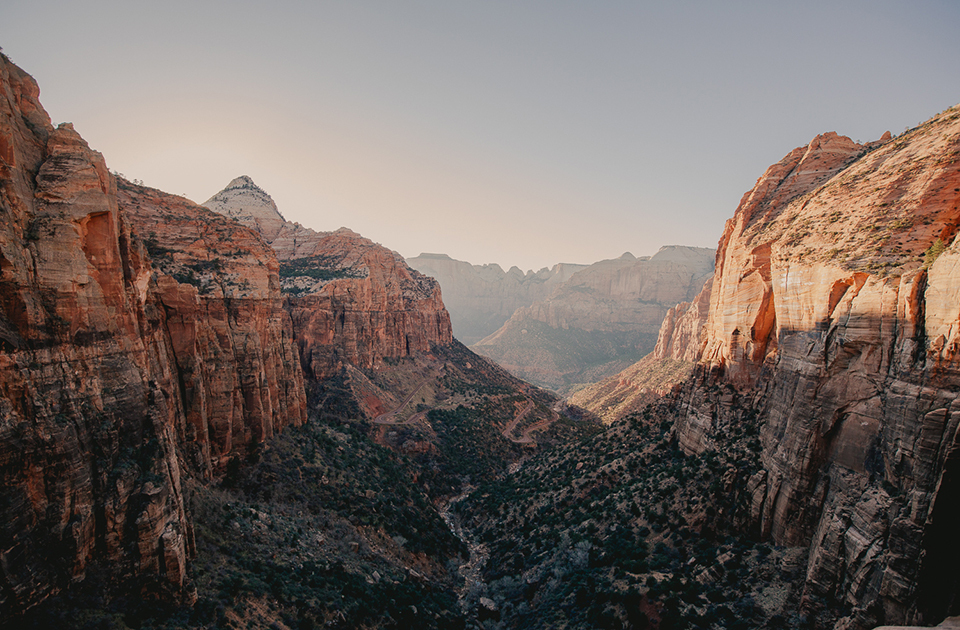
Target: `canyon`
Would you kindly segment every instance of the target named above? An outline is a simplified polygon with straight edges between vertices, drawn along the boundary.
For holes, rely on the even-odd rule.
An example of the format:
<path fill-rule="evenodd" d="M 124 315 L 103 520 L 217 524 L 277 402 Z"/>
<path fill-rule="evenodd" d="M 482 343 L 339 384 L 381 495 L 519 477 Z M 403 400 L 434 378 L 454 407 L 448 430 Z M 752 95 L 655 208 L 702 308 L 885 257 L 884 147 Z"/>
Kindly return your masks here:
<path fill-rule="evenodd" d="M 663 318 L 676 304 L 694 299 L 713 272 L 715 251 L 707 248 L 665 246 L 652 257 L 637 257 L 627 253 L 616 259 L 600 261 L 580 270 L 554 289 L 552 293 L 528 306 L 516 310 L 500 329 L 471 346 L 473 350 L 496 361 L 514 374 L 539 386 L 567 394 L 586 384 L 594 383 L 627 367 L 654 349 Z"/>
<path fill-rule="evenodd" d="M 634 366 L 572 399 L 613 422 L 609 437 L 593 444 L 593 453 L 570 451 L 546 458 L 513 486 L 543 488 L 528 514 L 554 502 L 567 511 L 563 525 L 538 534 L 588 540 L 602 557 L 617 550 L 605 542 L 625 535 L 632 540 L 653 529 L 661 551 L 649 557 L 639 541 L 635 573 L 658 576 L 637 591 L 640 598 L 665 596 L 658 584 L 670 576 L 670 588 L 686 594 L 652 613 L 678 624 L 713 623 L 760 625 L 776 618 L 792 626 L 868 629 L 881 624 L 934 625 L 957 612 L 956 545 L 950 532 L 956 524 L 957 383 L 957 226 L 960 219 L 960 107 L 953 107 L 906 133 L 862 145 L 833 132 L 818 136 L 769 168 L 742 200 L 720 239 L 715 278 L 693 303 L 679 305 L 664 321 L 656 351 Z M 476 517 L 485 510 L 505 510 L 489 500 L 472 507 L 475 526 L 493 540 L 535 527 L 522 513 L 494 526 Z M 525 576 L 561 571 L 556 559 L 519 563 Z M 574 594 L 549 581 L 542 596 L 556 608 Z M 621 596 L 600 601 L 596 614 L 628 615 Z M 740 586 L 731 592 L 723 571 L 698 573 L 717 561 L 736 571 Z M 571 488 L 592 499 L 587 515 L 578 515 L 568 496 Z M 614 588 L 605 572 L 592 572 L 598 588 Z M 536 540 L 519 536 L 503 544 L 526 549 Z M 777 593 L 755 581 L 762 574 Z M 709 606 L 726 600 L 737 605 Z"/>
<path fill-rule="evenodd" d="M 473 265 L 467 262 L 455 260 L 445 254 L 423 253 L 406 261 L 411 267 L 437 280 L 443 292 L 444 302 L 451 316 L 454 333 L 458 339 L 467 345 L 473 345 L 496 331 L 520 308 L 529 306 L 538 300 L 546 298 L 561 284 L 569 280 L 572 275 L 588 266 L 580 264 L 559 263 L 550 268 L 543 268 L 537 272 L 529 271 L 525 273 L 515 266 L 505 272 L 498 264 Z"/>
<path fill-rule="evenodd" d="M 738 400 L 750 406 L 759 419 L 762 469 L 749 481 L 751 524 L 761 536 L 787 546 L 809 546 L 803 605 L 811 617 L 842 606 L 849 607 L 837 627 L 862 628 L 878 623 L 937 622 L 955 609 L 956 582 L 948 568 L 956 560 L 956 546 L 948 541 L 942 528 L 955 521 L 953 481 L 957 440 L 956 326 L 958 322 L 955 236 L 960 215 L 960 111 L 954 107 L 901 135 L 862 145 L 834 133 L 822 134 L 769 168 L 743 200 L 721 236 L 707 322 L 703 329 L 697 373 L 679 396 L 676 435 L 681 448 L 689 454 L 711 449 Z M 707 391 L 711 381 L 733 389 L 720 397 Z"/>
<path fill-rule="evenodd" d="M 315 382 L 352 368 L 371 368 L 429 352 L 433 346 L 452 343 L 451 328 L 435 282 L 406 267 L 399 256 L 347 230 L 323 234 L 275 221 L 282 245 L 286 237 L 297 244 L 273 249 L 260 233 L 279 235 L 258 224 L 256 231 L 188 200 L 116 178 L 68 122 L 54 128 L 39 102 L 36 81 L 0 56 L 0 178 L 3 221 L 0 245 L 3 424 L 0 428 L 0 476 L 3 481 L 0 610 L 4 616 L 28 609 L 85 580 L 89 570 L 124 588 L 187 604 L 198 598 L 187 567 L 196 550 L 188 488 L 215 482 L 286 429 L 305 425 Z"/>
<path fill-rule="evenodd" d="M 956 528 L 960 442 L 960 107 L 952 107 L 915 128 L 862 145 L 834 132 L 819 135 L 768 168 L 741 200 L 714 250 L 672 246 L 649 258 L 621 257 L 585 267 L 562 265 L 530 275 L 426 254 L 410 260 L 345 228 L 322 233 L 285 220 L 268 194 L 243 175 L 202 204 L 118 178 L 69 123 L 52 126 L 33 78 L 0 54 L 0 619 L 14 627 L 430 627 L 826 628 L 864 630 L 883 624 L 935 625 L 960 611 Z M 446 276 L 472 336 L 499 325 L 474 345 L 504 367 L 459 344 L 441 293 Z M 511 375 L 505 368 L 560 391 L 597 380 L 565 401 Z"/>

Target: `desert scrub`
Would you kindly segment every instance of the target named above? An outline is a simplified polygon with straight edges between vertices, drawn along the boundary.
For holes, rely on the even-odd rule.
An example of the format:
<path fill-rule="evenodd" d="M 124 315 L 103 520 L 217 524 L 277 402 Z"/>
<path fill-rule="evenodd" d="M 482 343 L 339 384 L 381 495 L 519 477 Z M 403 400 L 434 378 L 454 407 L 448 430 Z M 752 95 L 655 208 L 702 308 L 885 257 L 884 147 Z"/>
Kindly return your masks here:
<path fill-rule="evenodd" d="M 945 243 L 938 237 L 924 253 L 924 258 L 923 269 L 928 269 L 946 249 Z"/>

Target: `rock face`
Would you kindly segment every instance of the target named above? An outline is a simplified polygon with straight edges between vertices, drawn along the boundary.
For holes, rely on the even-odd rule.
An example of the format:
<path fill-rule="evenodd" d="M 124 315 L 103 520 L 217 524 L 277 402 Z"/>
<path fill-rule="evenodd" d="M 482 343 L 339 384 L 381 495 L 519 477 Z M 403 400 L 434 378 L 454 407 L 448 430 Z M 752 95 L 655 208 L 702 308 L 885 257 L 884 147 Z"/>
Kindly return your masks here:
<path fill-rule="evenodd" d="M 668 395 L 674 387 L 685 381 L 692 373 L 699 354 L 704 326 L 708 317 L 712 282 L 708 281 L 693 302 L 683 302 L 668 310 L 661 325 L 655 350 L 636 363 L 615 375 L 580 390 L 569 397 L 569 402 L 585 409 L 598 416 L 606 423 L 611 423 L 631 413 L 638 411 L 658 398 Z"/>
<path fill-rule="evenodd" d="M 184 589 L 185 561 L 193 540 L 184 510 L 177 453 L 177 428 L 182 422 L 173 352 L 164 330 L 166 314 L 151 294 L 152 271 L 145 250 L 131 234 L 129 222 L 117 206 L 116 185 L 100 154 L 92 151 L 68 123 L 53 129 L 37 99 L 39 91 L 33 79 L 0 55 L 0 339 L 0 565 L 0 616 L 31 606 L 72 581 L 82 579 L 94 558 L 112 567 L 115 573 L 179 592 Z"/>
<path fill-rule="evenodd" d="M 189 600 L 193 593 L 185 568 L 195 544 L 181 486 L 185 477 L 200 482 L 221 475 L 229 461 L 243 457 L 276 432 L 306 420 L 306 379 L 326 376 L 345 362 L 370 368 L 386 357 L 406 356 L 453 339 L 436 283 L 407 268 L 399 256 L 347 230 L 321 235 L 281 220 L 268 196 L 242 177 L 231 184 L 232 195 L 255 208 L 242 216 L 256 231 L 182 198 L 117 179 L 68 123 L 54 129 L 38 101 L 39 89 L 31 77 L 0 56 L 0 618 L 20 612 L 85 577 L 92 565 L 108 580 L 136 592 Z M 264 238 L 278 244 L 281 260 Z"/>
<path fill-rule="evenodd" d="M 436 281 L 410 269 L 399 255 L 345 228 L 332 232 L 318 232 L 283 220 L 269 196 L 246 177 L 239 177 L 205 203 L 207 207 L 257 229 L 276 252 L 286 307 L 292 319 L 303 368 L 308 378 L 323 378 L 338 372 L 346 363 L 367 368 L 379 366 L 385 358 L 401 358 L 428 351 L 432 345 L 446 345 L 452 342 L 451 324 Z"/>
<path fill-rule="evenodd" d="M 672 246 L 662 248 L 654 257 L 638 259 L 628 253 L 617 259 L 601 261 L 578 272 L 554 291 L 550 297 L 518 310 L 502 328 L 471 348 L 493 359 L 515 374 L 533 383 L 563 392 L 577 384 L 596 382 L 625 368 L 653 350 L 661 323 L 668 311 L 678 303 L 694 299 L 713 271 L 715 251 L 704 248 Z"/>
<path fill-rule="evenodd" d="M 687 452 L 723 447 L 725 421 L 738 408 L 752 408 L 761 425 L 763 470 L 750 482 L 753 494 L 750 516 L 758 534 L 785 546 L 810 546 L 803 605 L 810 615 L 826 617 L 846 609 L 838 628 L 867 628 L 882 623 L 937 623 L 960 606 L 960 584 L 955 571 L 960 555 L 954 532 L 960 520 L 960 440 L 960 245 L 954 241 L 960 219 L 960 109 L 952 108 L 905 134 L 862 146 L 833 133 L 819 136 L 769 168 L 743 199 L 721 238 L 697 376 L 680 393 L 677 438 Z"/>
<path fill-rule="evenodd" d="M 576 272 L 585 269 L 587 265 L 560 263 L 550 268 L 544 268 L 535 273 L 531 271 L 524 273 L 516 265 L 505 272 L 498 264 L 475 265 L 454 259 L 444 254 L 424 253 L 415 258 L 407 259 L 407 264 L 424 274 L 437 279 L 443 291 L 444 302 L 450 314 L 455 336 L 467 345 L 474 344 L 499 329 L 517 309 L 529 306 L 538 300 L 546 298 L 561 284 L 567 281 Z"/>
<path fill-rule="evenodd" d="M 283 307 L 278 273 L 279 265 L 269 246 L 253 231 L 180 197 L 119 180 L 118 202 L 124 214 L 145 243 L 157 273 L 152 291 L 165 315 L 163 326 L 172 350 L 184 422 L 178 429 L 181 455 L 190 461 L 192 470 L 203 471 L 205 475 L 222 470 L 231 456 L 241 456 L 285 427 L 302 425 L 306 418 L 304 382 L 290 317 Z"/>

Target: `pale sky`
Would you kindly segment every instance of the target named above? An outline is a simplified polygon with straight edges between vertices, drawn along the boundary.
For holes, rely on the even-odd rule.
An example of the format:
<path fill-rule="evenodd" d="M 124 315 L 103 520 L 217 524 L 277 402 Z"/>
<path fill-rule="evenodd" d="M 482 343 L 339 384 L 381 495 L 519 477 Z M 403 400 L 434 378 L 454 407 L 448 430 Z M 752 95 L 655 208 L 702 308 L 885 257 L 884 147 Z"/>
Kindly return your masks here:
<path fill-rule="evenodd" d="M 91 146 L 104 154 L 109 167 L 146 184 L 203 202 L 239 175 L 248 175 L 274 198 L 286 218 L 320 231 L 348 227 L 409 257 L 441 251 L 461 260 L 535 269 L 561 262 L 587 263 L 623 254 L 648 255 L 667 244 L 715 247 L 725 222 L 765 168 L 821 132 L 834 131 L 863 142 L 905 130 L 960 101 L 960 3 L 954 0 L 789 2 L 470 1 L 230 2 L 5 0 L 0 6 L 0 47 L 39 82 L 42 102 L 56 123 L 70 121 Z"/>

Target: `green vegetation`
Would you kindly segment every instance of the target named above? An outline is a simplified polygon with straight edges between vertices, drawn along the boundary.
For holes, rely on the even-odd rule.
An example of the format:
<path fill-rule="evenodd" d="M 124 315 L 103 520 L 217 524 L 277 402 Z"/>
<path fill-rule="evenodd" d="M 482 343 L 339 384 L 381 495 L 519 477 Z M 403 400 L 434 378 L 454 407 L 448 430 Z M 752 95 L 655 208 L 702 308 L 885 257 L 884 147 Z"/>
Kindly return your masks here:
<path fill-rule="evenodd" d="M 145 246 L 149 255 L 154 261 L 158 261 L 161 259 L 167 259 L 172 261 L 173 257 L 173 253 L 177 250 L 160 245 L 155 238 L 148 238 L 143 239 L 144 246 Z"/>
<path fill-rule="evenodd" d="M 196 558 L 191 562 L 190 577 L 199 597 L 194 606 L 179 608 L 139 599 L 138 584 L 132 584 L 129 598 L 124 595 L 110 599 L 103 594 L 110 591 L 94 578 L 85 582 L 85 590 L 49 600 L 24 619 L 22 628 L 91 628 L 134 629 L 283 627 L 296 628 L 465 628 L 447 566 L 465 552 L 461 543 L 448 529 L 410 471 L 414 468 L 406 458 L 374 443 L 355 426 L 327 418 L 315 418 L 302 428 L 289 428 L 242 461 L 233 458 L 220 485 L 188 484 L 189 508 L 196 538 Z"/>
<path fill-rule="evenodd" d="M 946 249 L 946 244 L 938 237 L 924 253 L 924 258 L 923 269 L 928 269 Z"/>
<path fill-rule="evenodd" d="M 502 618 L 498 628 L 773 628 L 779 622 L 758 603 L 764 588 L 789 588 L 799 569 L 780 570 L 779 563 L 786 552 L 756 542 L 737 526 L 747 521 L 750 497 L 746 483 L 760 468 L 758 431 L 754 413 L 739 409 L 739 420 L 726 429 L 726 449 L 687 456 L 677 446 L 668 407 L 649 407 L 584 442 L 566 444 L 536 457 L 515 474 L 483 485 L 457 508 L 494 559 L 485 568 L 486 589 L 474 597 L 486 596 L 496 602 Z"/>
<path fill-rule="evenodd" d="M 310 257 L 299 258 L 280 262 L 279 273 L 281 279 L 300 277 L 308 277 L 318 280 L 331 280 L 341 278 L 351 278 L 364 277 L 361 271 L 340 267 L 335 257 L 328 255 L 318 255 Z"/>

